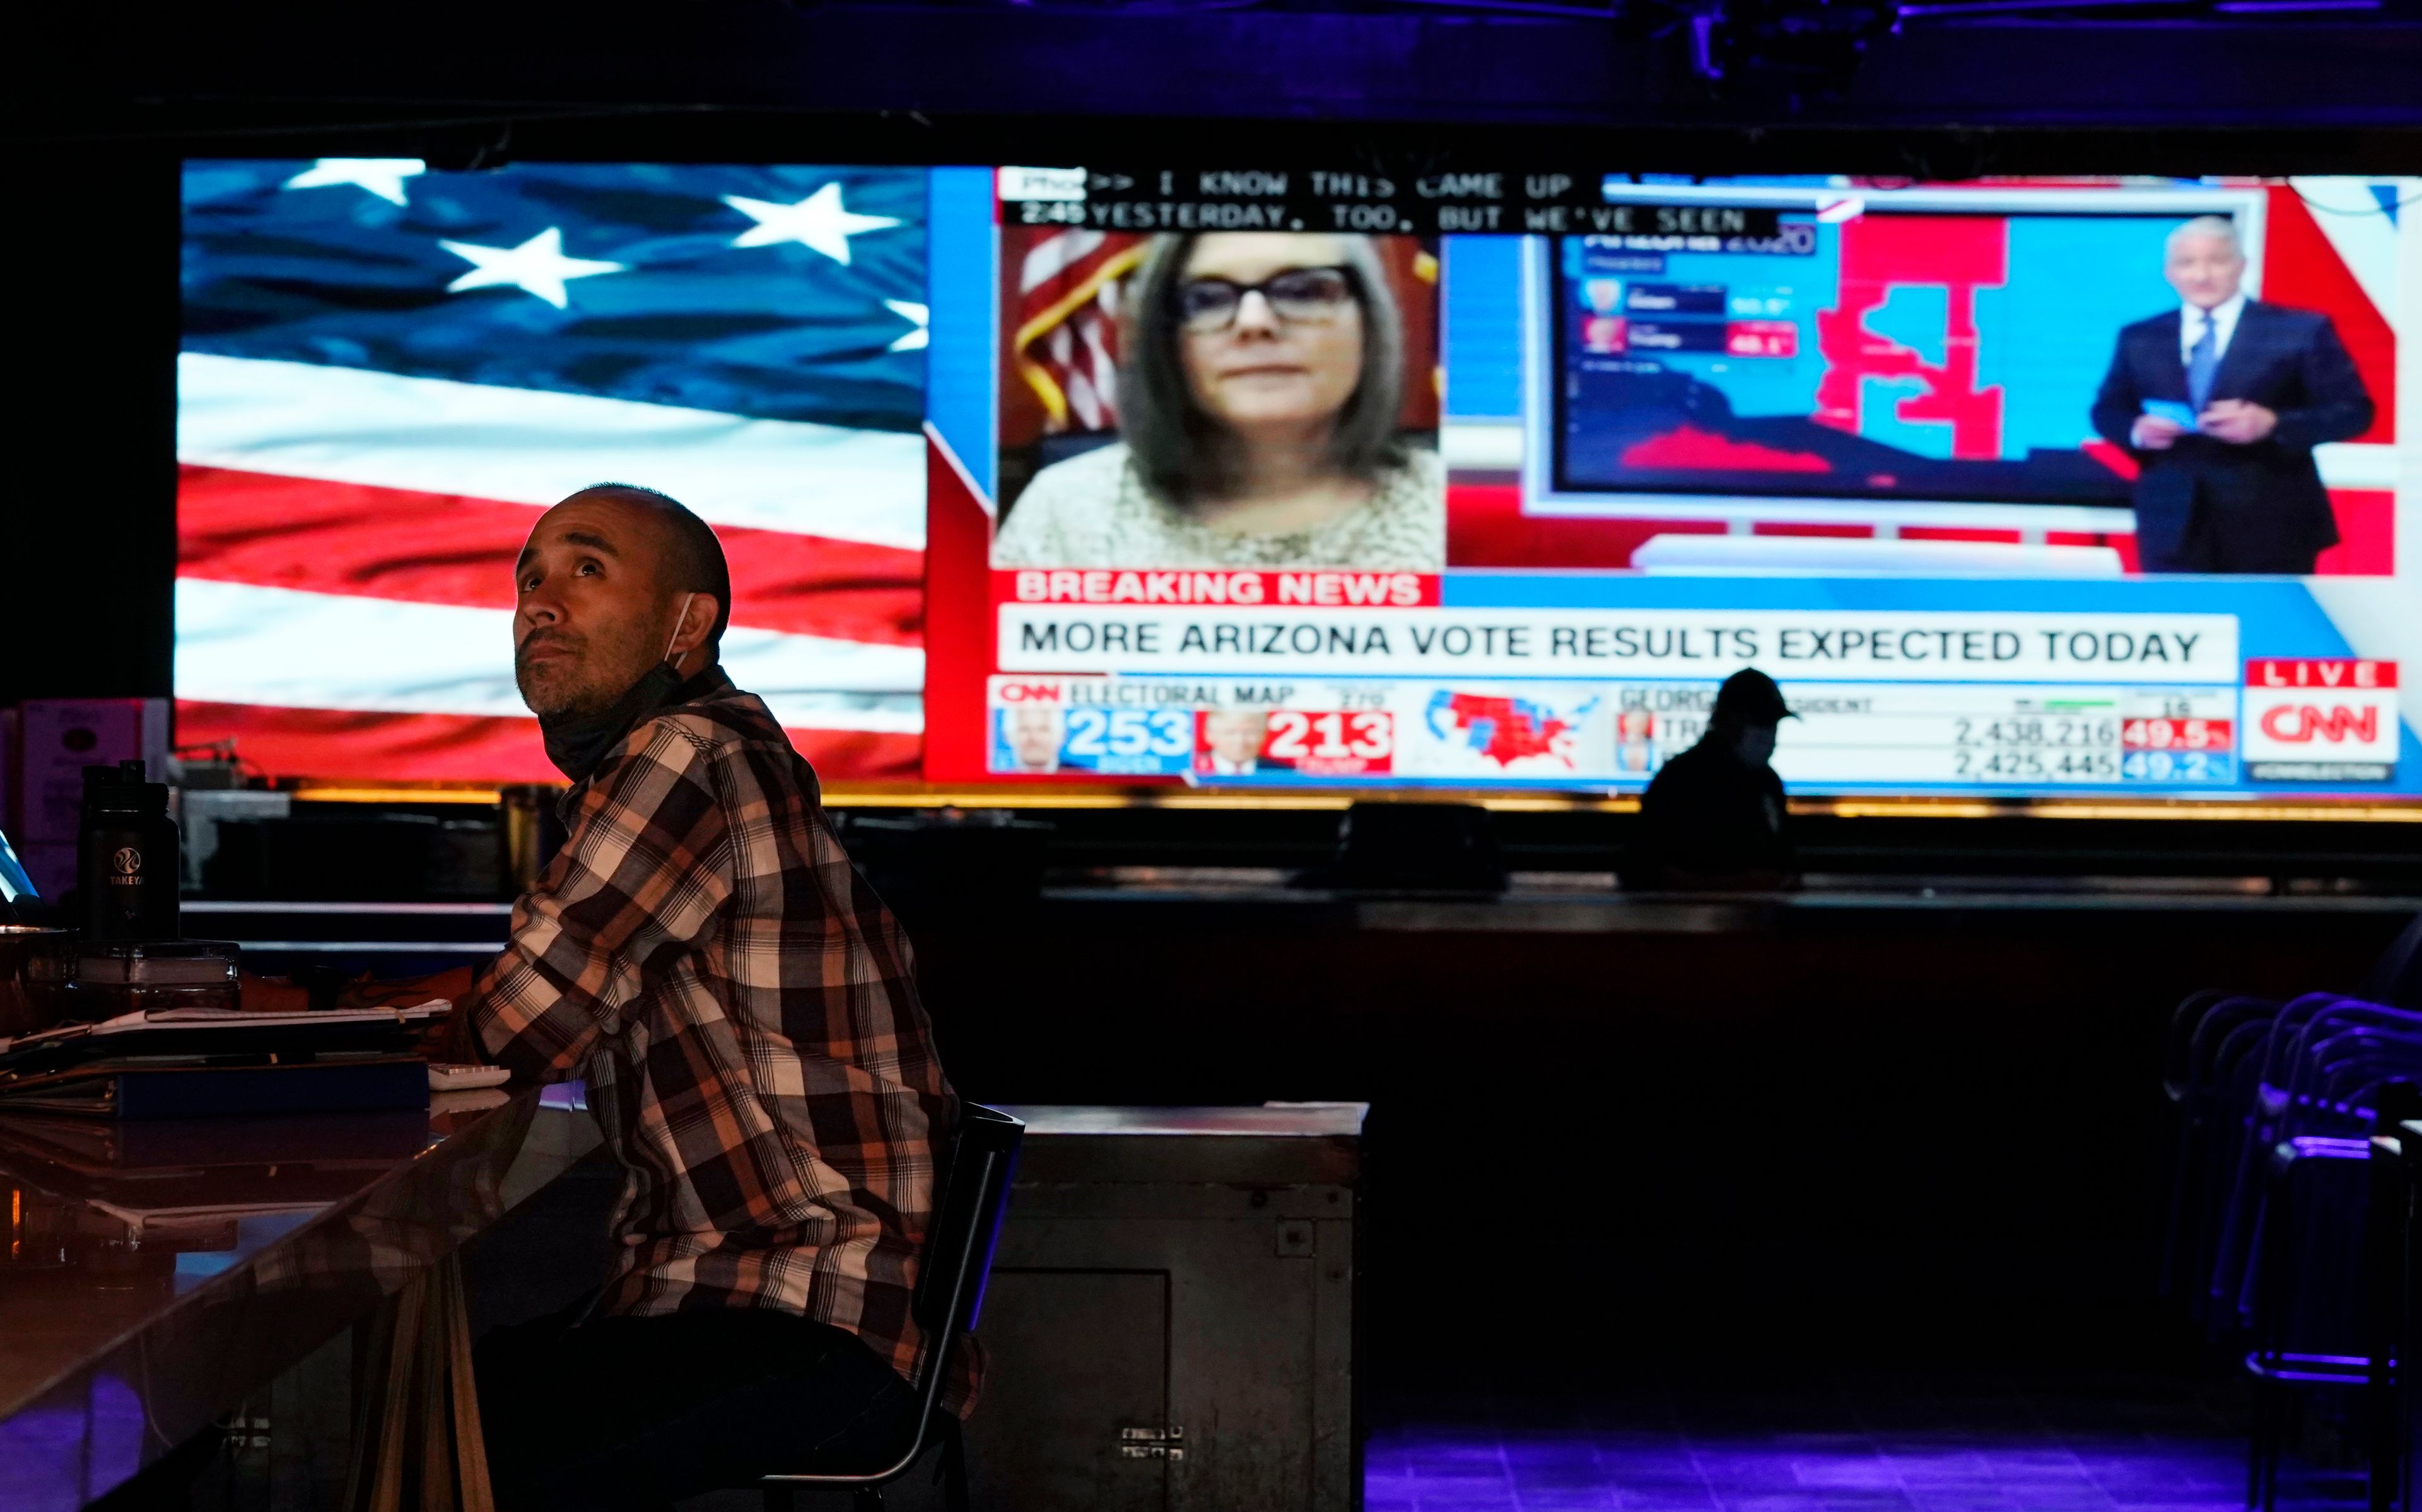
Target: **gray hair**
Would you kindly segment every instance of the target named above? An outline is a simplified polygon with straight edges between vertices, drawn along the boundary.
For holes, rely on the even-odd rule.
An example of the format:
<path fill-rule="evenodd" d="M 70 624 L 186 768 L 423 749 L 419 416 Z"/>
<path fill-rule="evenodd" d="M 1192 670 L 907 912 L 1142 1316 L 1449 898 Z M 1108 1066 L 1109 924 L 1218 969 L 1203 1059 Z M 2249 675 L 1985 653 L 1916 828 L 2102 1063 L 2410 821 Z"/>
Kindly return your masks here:
<path fill-rule="evenodd" d="M 2217 214 L 2204 214 L 2190 219 L 2172 228 L 2165 240 L 2165 255 L 2174 251 L 2179 242 L 2195 237 L 2209 237 L 2225 241 L 2241 259 L 2244 257 L 2241 234 L 2233 217 Z"/>
<path fill-rule="evenodd" d="M 1172 234 L 1156 237 L 1137 274 L 1118 389 L 1119 428 L 1142 480 L 1154 493 L 1180 507 L 1225 492 L 1238 480 L 1235 439 L 1195 402 L 1180 354 L 1179 288 L 1198 235 Z M 1368 236 L 1336 236 L 1363 316 L 1362 357 L 1359 381 L 1342 411 L 1330 442 L 1330 460 L 1341 472 L 1372 482 L 1405 460 L 1395 431 L 1403 397 L 1404 333 L 1385 267 Z"/>

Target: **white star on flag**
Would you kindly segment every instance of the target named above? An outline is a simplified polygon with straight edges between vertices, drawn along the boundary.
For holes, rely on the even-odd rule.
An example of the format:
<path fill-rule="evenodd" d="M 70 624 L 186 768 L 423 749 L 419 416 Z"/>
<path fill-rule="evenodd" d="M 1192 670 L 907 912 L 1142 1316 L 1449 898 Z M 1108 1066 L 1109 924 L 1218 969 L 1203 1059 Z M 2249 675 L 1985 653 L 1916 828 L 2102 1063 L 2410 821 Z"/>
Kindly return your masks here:
<path fill-rule="evenodd" d="M 340 185 L 353 185 L 401 207 L 408 202 L 403 180 L 426 172 L 424 160 L 324 158 L 316 160 L 311 167 L 287 179 L 281 187 L 288 190 Z"/>
<path fill-rule="evenodd" d="M 732 241 L 733 247 L 754 247 L 795 241 L 846 266 L 851 260 L 850 236 L 900 226 L 897 218 L 858 214 L 846 210 L 840 182 L 829 182 L 797 204 L 787 205 L 730 195 L 721 196 L 727 205 L 751 217 L 757 224 Z"/>
<path fill-rule="evenodd" d="M 565 285 L 569 280 L 627 270 L 623 263 L 565 257 L 562 252 L 559 227 L 551 226 L 513 248 L 496 248 L 442 240 L 442 248 L 476 265 L 447 287 L 449 293 L 495 286 L 514 286 L 561 309 L 567 306 Z"/>
<path fill-rule="evenodd" d="M 927 304 L 886 298 L 883 304 L 902 319 L 911 322 L 913 329 L 904 334 L 889 346 L 889 351 L 896 352 L 927 349 L 929 342 L 929 310 Z"/>

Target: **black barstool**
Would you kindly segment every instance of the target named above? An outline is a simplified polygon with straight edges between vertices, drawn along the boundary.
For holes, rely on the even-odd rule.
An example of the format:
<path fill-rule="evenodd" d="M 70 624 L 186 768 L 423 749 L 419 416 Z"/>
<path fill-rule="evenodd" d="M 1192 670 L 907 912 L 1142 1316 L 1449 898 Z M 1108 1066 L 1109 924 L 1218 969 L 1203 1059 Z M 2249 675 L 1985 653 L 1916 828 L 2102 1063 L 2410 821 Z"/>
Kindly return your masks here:
<path fill-rule="evenodd" d="M 938 1437 L 942 1446 L 942 1471 L 951 1512 L 964 1512 L 969 1503 L 958 1421 L 939 1405 L 959 1338 L 975 1331 L 1025 1124 L 993 1108 L 963 1102 L 945 1166 L 911 1309 L 925 1337 L 911 1383 L 921 1398 L 916 1434 L 899 1457 L 880 1469 L 806 1463 L 796 1471 L 762 1478 L 767 1512 L 791 1512 L 796 1489 L 850 1490 L 858 1512 L 877 1512 L 884 1505 L 882 1488 L 906 1473 Z"/>

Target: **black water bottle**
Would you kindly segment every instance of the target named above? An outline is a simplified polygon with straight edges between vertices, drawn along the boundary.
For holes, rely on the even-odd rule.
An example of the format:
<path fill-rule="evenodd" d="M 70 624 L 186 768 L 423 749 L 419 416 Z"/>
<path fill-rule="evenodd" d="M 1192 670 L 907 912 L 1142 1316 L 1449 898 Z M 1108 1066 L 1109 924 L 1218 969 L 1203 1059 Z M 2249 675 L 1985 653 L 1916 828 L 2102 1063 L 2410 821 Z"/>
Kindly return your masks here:
<path fill-rule="evenodd" d="M 83 903 L 85 939 L 99 942 L 157 941 L 179 938 L 179 834 L 168 815 L 168 787 L 146 781 L 143 762 L 130 759 L 115 768 L 87 766 L 79 859 L 79 888 Z"/>

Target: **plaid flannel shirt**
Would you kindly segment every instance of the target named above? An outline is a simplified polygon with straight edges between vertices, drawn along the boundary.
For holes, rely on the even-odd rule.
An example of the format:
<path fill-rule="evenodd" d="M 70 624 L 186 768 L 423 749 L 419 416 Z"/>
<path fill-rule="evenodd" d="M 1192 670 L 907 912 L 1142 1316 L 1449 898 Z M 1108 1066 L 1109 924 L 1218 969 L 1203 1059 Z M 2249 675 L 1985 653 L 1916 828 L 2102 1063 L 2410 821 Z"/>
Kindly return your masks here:
<path fill-rule="evenodd" d="M 599 1310 L 640 1317 L 712 1306 L 776 1308 L 851 1331 L 906 1378 L 920 1343 L 910 1302 L 936 1189 L 936 1165 L 956 1109 L 915 989 L 907 937 L 847 857 L 822 809 L 816 779 L 761 700 L 724 684 L 643 722 L 597 772 L 566 795 L 568 842 L 512 913 L 511 942 L 460 1006 L 496 1063 L 540 1080 L 587 1076 L 590 1105 L 625 1175 L 612 1229 L 617 1250 Z M 982 1362 L 967 1340 L 947 1399 L 961 1411 L 971 1402 Z"/>

